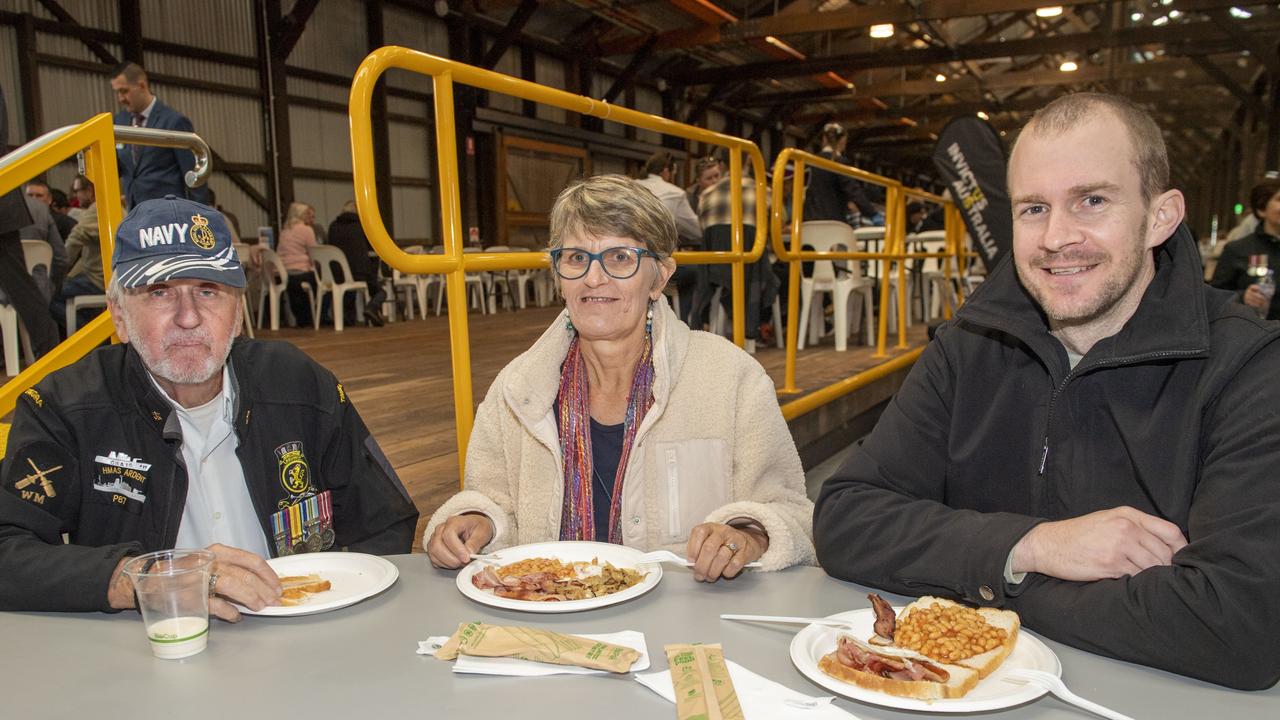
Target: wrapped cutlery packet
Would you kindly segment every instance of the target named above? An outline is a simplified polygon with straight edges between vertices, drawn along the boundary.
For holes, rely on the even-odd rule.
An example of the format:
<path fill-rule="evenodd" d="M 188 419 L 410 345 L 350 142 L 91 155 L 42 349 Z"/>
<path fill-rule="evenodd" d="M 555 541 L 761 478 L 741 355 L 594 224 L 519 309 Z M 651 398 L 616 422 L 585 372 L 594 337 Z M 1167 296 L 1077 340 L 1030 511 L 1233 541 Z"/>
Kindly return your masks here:
<path fill-rule="evenodd" d="M 440 660 L 454 660 L 460 655 L 487 657 L 510 657 L 537 662 L 576 666 L 618 673 L 626 673 L 640 657 L 640 652 L 630 648 L 572 635 L 566 635 L 536 628 L 492 625 L 474 622 L 460 624 L 458 629 L 434 655 Z"/>
<path fill-rule="evenodd" d="M 675 644 L 664 646 L 670 667 L 671 679 L 675 693 L 678 720 L 743 720 L 743 713 L 719 644 Z"/>

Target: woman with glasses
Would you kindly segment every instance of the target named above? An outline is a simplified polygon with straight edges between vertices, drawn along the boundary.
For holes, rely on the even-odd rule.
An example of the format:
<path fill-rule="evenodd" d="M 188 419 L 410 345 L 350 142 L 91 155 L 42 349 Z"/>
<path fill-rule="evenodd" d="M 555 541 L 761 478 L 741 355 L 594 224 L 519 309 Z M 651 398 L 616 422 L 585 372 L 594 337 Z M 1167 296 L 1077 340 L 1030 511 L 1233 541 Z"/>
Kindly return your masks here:
<path fill-rule="evenodd" d="M 445 502 L 430 520 L 423 541 L 433 565 L 460 568 L 472 553 L 549 540 L 589 540 L 618 543 L 644 550 L 670 549 L 691 559 L 696 580 L 709 581 L 737 575 L 746 563 L 759 560 L 767 571 L 815 561 L 811 535 L 812 504 L 805 496 L 803 471 L 769 377 L 752 357 L 717 335 L 689 330 L 663 301 L 663 289 L 675 268 L 676 229 L 672 215 L 650 191 L 620 174 L 583 179 L 562 192 L 551 211 L 551 259 L 567 308 L 533 345 L 500 373 L 480 406 L 468 448 L 464 490 Z"/>

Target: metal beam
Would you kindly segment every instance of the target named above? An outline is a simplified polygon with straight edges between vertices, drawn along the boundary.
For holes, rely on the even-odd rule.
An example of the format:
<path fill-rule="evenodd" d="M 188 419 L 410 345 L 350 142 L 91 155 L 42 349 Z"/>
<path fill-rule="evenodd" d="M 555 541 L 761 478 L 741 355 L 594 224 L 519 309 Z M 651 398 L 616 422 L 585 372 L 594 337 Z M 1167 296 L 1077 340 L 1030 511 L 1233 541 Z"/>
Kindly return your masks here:
<path fill-rule="evenodd" d="M 36 54 L 37 47 L 35 30 L 31 15 L 27 14 L 21 17 L 17 29 L 17 61 L 23 112 L 23 122 L 26 141 L 34 140 L 43 133 L 42 103 L 41 90 Z"/>
<path fill-rule="evenodd" d="M 1044 5 L 1044 0 L 924 0 L 914 7 L 906 2 L 851 7 L 829 12 L 787 12 L 795 3 L 776 15 L 764 18 L 742 20 L 737 22 L 668 31 L 658 36 L 657 49 L 705 47 L 723 43 L 743 42 L 759 38 L 862 29 L 875 24 L 889 23 L 904 24 L 920 21 L 1012 13 L 1005 27 L 1020 19 L 1021 15 Z M 1213 8 L 1226 8 L 1240 3 L 1227 0 L 1182 0 L 1183 12 L 1195 12 Z M 615 43 L 601 50 L 610 55 L 630 54 L 644 39 L 638 37 Z M 1066 6 L 1093 4 L 1097 0 L 1065 0 L 1056 4 Z"/>
<path fill-rule="evenodd" d="M 140 0 L 120 0 L 118 7 L 122 40 L 122 53 L 125 60 L 144 65 L 143 36 Z"/>
<path fill-rule="evenodd" d="M 503 29 L 498 35 L 479 64 L 480 68 L 492 70 L 501 59 L 504 53 L 520 38 L 523 28 L 536 10 L 538 4 L 537 0 L 523 0 Z"/>
<path fill-rule="evenodd" d="M 290 12 L 279 18 L 272 30 L 272 36 L 273 52 L 282 62 L 287 59 L 305 31 L 307 23 L 319 4 L 319 0 L 297 0 Z"/>
<path fill-rule="evenodd" d="M 40 4 L 53 15 L 61 23 L 75 27 L 83 27 L 74 17 L 55 0 L 37 0 Z M 113 66 L 119 63 L 119 59 L 96 40 L 82 37 L 81 40 L 89 50 L 103 62 Z"/>
<path fill-rule="evenodd" d="M 632 86 L 634 79 L 640 68 L 648 59 L 656 41 L 656 36 L 650 38 L 649 42 L 635 52 L 630 61 L 621 74 L 619 74 L 602 99 L 610 103 L 614 102 L 619 94 L 624 90 Z"/>
<path fill-rule="evenodd" d="M 1229 11 L 1224 9 L 1217 9 L 1206 12 L 1209 18 L 1221 28 L 1234 40 L 1250 52 L 1267 70 L 1273 78 L 1280 78 L 1280 52 L 1277 52 L 1277 44 L 1274 37 L 1267 39 L 1259 38 L 1243 30 L 1240 25 L 1241 21 L 1231 16 Z"/>
<path fill-rule="evenodd" d="M 983 90 L 1083 84 L 1116 80 L 1155 77 L 1175 77 L 1179 72 L 1187 74 L 1179 82 L 1185 82 L 1190 75 L 1197 72 L 1197 66 L 1189 60 L 1178 60 L 1144 63 L 1137 63 L 1109 68 L 1094 68 L 1086 67 L 1071 73 L 1065 73 L 1055 70 L 1036 70 L 986 75 L 980 84 L 973 79 L 966 77 L 951 79 L 941 83 L 931 80 L 915 80 L 895 81 L 864 86 L 861 91 L 878 97 L 952 94 L 962 92 L 979 92 Z"/>
<path fill-rule="evenodd" d="M 936 47 L 865 52 L 826 57 L 815 57 L 804 60 L 755 62 L 729 67 L 701 69 L 672 76 L 669 81 L 691 85 L 714 83 L 727 79 L 742 80 L 795 77 L 830 71 L 841 72 L 908 66 L 917 66 L 968 60 L 1046 55 L 1069 52 L 1086 54 L 1102 48 L 1136 45 L 1181 43 L 1227 40 L 1231 39 L 1216 23 L 1205 21 L 1155 27 L 1148 26 L 1046 37 L 1034 37 L 1015 40 L 962 45 L 954 50 Z M 1273 32 L 1280 30 L 1280 24 L 1272 19 L 1241 22 L 1250 33 Z"/>
<path fill-rule="evenodd" d="M 1201 55 L 1190 56 L 1190 61 L 1230 92 L 1241 102 L 1243 107 L 1247 108 L 1258 118 L 1267 118 L 1269 114 L 1266 107 L 1259 98 L 1245 88 L 1209 58 Z"/>

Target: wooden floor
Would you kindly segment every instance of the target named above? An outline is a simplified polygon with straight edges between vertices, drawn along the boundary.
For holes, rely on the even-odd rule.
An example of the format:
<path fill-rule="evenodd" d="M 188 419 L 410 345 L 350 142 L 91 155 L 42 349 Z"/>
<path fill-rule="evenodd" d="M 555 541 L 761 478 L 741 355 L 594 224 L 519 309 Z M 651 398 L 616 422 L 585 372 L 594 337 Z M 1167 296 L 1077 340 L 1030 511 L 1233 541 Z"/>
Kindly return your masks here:
<path fill-rule="evenodd" d="M 438 506 L 458 489 L 458 465 L 452 392 L 452 381 L 447 320 L 444 316 L 389 324 L 381 328 L 349 327 L 339 334 L 330 329 L 259 331 L 258 337 L 288 340 L 335 373 L 343 383 L 364 420 L 391 461 L 422 514 L 420 529 Z M 474 400 L 477 405 L 502 367 L 532 344 L 559 312 L 559 308 L 531 308 L 492 315 L 471 314 L 471 347 Z M 835 352 L 829 336 L 817 347 L 800 352 L 796 381 L 803 391 L 812 391 L 879 363 L 870 347 L 858 346 L 842 353 Z M 756 356 L 778 385 L 782 384 L 785 356 L 782 350 L 773 347 L 760 350 Z M 926 328 L 919 323 L 908 330 L 908 341 L 915 346 L 925 341 Z"/>

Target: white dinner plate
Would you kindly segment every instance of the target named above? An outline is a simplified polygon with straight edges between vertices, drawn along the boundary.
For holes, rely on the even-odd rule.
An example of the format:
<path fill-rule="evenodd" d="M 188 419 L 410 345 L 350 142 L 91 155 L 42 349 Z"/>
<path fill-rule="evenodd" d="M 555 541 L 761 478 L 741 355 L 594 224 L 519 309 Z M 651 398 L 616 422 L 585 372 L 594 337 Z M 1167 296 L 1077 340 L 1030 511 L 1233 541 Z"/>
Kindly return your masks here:
<path fill-rule="evenodd" d="M 505 609 L 539 613 L 564 613 L 588 610 L 612 605 L 633 599 L 656 587 L 662 576 L 661 565 L 656 563 L 640 563 L 639 558 L 643 553 L 637 549 L 615 544 L 584 541 L 563 541 L 523 545 L 496 551 L 497 560 L 474 560 L 459 571 L 456 580 L 457 587 L 463 595 L 482 604 Z M 521 560 L 535 557 L 559 559 L 563 562 L 590 561 L 597 559 L 620 568 L 635 569 L 647 574 L 641 582 L 622 591 L 600 597 L 568 601 L 530 601 L 498 597 L 490 590 L 481 590 L 473 585 L 471 578 L 486 565 L 506 565 Z"/>
<path fill-rule="evenodd" d="M 1061 665 L 1055 653 L 1038 638 L 1020 628 L 1013 651 L 993 673 L 981 681 L 962 698 L 936 700 L 931 703 L 916 699 L 899 697 L 841 681 L 821 671 L 817 663 L 823 656 L 835 650 L 839 633 L 846 632 L 863 640 L 872 636 L 875 617 L 873 610 L 869 608 L 830 615 L 829 618 L 851 622 L 850 630 L 814 625 L 807 626 L 794 637 L 790 649 L 791 659 L 799 671 L 811 680 L 830 691 L 852 699 L 887 707 L 937 713 L 953 713 L 998 710 L 1029 702 L 1046 693 L 1045 689 L 1033 684 L 1007 681 L 1003 678 L 1012 667 L 1042 670 L 1061 677 Z M 902 607 L 894 607 L 895 612 L 901 612 Z"/>
<path fill-rule="evenodd" d="M 379 594 L 395 582 L 399 574 L 398 568 L 391 562 L 379 556 L 349 552 L 321 552 L 278 557 L 266 561 L 280 576 L 318 574 L 331 583 L 331 590 L 312 595 L 309 602 L 292 606 L 268 606 L 257 612 L 238 605 L 240 612 L 250 615 L 273 616 L 297 616 L 315 614 L 343 608 Z"/>

